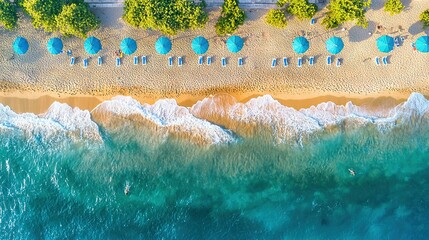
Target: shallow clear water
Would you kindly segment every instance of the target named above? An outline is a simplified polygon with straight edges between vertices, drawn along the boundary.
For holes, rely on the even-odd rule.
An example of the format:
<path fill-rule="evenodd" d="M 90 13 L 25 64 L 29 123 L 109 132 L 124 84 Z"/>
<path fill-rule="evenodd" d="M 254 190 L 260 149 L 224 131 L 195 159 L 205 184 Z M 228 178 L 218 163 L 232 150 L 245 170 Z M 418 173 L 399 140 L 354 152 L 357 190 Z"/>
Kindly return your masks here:
<path fill-rule="evenodd" d="M 92 239 L 320 239 L 425 239 L 429 232 L 429 126 L 427 119 L 400 124 L 383 132 L 373 124 L 366 124 L 359 127 L 349 127 L 346 123 L 313 134 L 301 144 L 289 143 L 276 144 L 262 132 L 230 144 L 198 145 L 181 138 L 169 137 L 159 142 L 143 141 L 151 138 L 150 133 L 136 130 L 132 125 L 125 125 L 114 131 L 100 127 L 103 141 L 47 137 L 40 134 L 29 135 L 19 131 L 0 131 L 0 239 L 63 239 L 67 238 Z M 129 194 L 124 194 L 125 185 L 129 185 Z M 353 169 L 357 174 L 353 177 L 347 169 Z"/>

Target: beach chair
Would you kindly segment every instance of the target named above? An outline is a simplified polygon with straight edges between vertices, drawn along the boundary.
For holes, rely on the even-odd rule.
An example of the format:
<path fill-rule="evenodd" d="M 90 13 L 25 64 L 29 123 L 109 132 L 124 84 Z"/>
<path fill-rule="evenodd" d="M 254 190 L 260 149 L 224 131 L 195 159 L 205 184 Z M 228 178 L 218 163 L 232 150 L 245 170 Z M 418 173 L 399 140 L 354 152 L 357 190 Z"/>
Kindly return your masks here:
<path fill-rule="evenodd" d="M 226 67 L 227 62 L 225 57 L 222 57 L 221 60 L 222 67 Z"/>
<path fill-rule="evenodd" d="M 147 57 L 146 56 L 142 56 L 141 59 L 142 65 L 146 65 L 147 63 Z"/>
<path fill-rule="evenodd" d="M 378 67 L 380 65 L 380 61 L 379 57 L 375 57 L 375 63 Z"/>
<path fill-rule="evenodd" d="M 298 60 L 297 65 L 298 67 L 302 67 L 302 63 L 303 61 L 302 57 L 299 57 Z"/>
<path fill-rule="evenodd" d="M 183 64 L 183 60 L 181 56 L 179 56 L 177 60 L 178 60 L 178 65 L 180 68 Z"/>
<path fill-rule="evenodd" d="M 122 58 L 118 57 L 116 59 L 116 65 L 118 68 L 121 64 L 121 59 Z"/>
<path fill-rule="evenodd" d="M 271 68 L 274 68 L 275 67 L 277 63 L 277 59 L 275 58 L 273 58 L 272 61 Z"/>
<path fill-rule="evenodd" d="M 400 40 L 398 36 L 394 38 L 394 42 L 397 48 L 398 47 L 400 46 Z"/>
<path fill-rule="evenodd" d="M 171 56 L 169 57 L 168 58 L 168 66 L 171 67 L 173 66 L 173 57 Z"/>
<path fill-rule="evenodd" d="M 288 65 L 288 61 L 287 57 L 283 57 L 283 67 L 287 67 Z"/>
<path fill-rule="evenodd" d="M 313 17 L 310 22 L 311 25 L 314 25 L 316 21 Z"/>
<path fill-rule="evenodd" d="M 384 56 L 382 59 L 382 61 L 384 65 L 388 65 L 389 64 L 388 61 L 387 56 Z"/>
<path fill-rule="evenodd" d="M 241 67 L 243 66 L 243 59 L 244 58 L 240 57 L 238 59 L 238 66 Z"/>
<path fill-rule="evenodd" d="M 97 63 L 98 61 L 98 66 L 101 66 L 102 64 L 102 57 L 100 56 L 98 56 L 98 59 Z"/>
<path fill-rule="evenodd" d="M 336 65 L 336 67 L 340 67 L 342 62 L 342 59 L 341 58 L 337 58 Z"/>
<path fill-rule="evenodd" d="M 202 65 L 204 60 L 203 56 L 199 56 L 198 61 L 198 65 Z"/>
<path fill-rule="evenodd" d="M 75 61 L 75 57 L 71 57 L 70 61 L 70 65 L 74 65 Z"/>
<path fill-rule="evenodd" d="M 309 59 L 309 64 L 311 67 L 314 63 L 314 56 L 311 56 Z"/>
<path fill-rule="evenodd" d="M 88 60 L 89 59 L 85 58 L 83 60 L 83 67 L 86 68 L 88 67 Z"/>
<path fill-rule="evenodd" d="M 332 61 L 332 56 L 330 55 L 328 56 L 327 57 L 326 61 L 327 65 L 331 65 Z"/>
<path fill-rule="evenodd" d="M 134 65 L 138 65 L 139 59 L 139 57 L 138 56 L 134 56 Z"/>
<path fill-rule="evenodd" d="M 210 57 L 209 55 L 207 58 L 207 65 L 211 65 L 212 59 L 211 55 Z"/>

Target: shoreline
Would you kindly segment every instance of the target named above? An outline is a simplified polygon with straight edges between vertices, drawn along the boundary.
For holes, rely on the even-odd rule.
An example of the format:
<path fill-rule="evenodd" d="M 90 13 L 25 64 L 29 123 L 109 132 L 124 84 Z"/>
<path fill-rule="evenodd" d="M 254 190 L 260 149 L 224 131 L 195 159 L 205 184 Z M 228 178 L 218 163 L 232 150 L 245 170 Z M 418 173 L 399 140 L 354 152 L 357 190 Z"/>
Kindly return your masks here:
<path fill-rule="evenodd" d="M 184 95 L 174 98 L 179 106 L 192 107 L 195 103 L 208 97 L 219 95 L 229 95 L 235 98 L 237 102 L 244 103 L 252 99 L 268 94 L 285 106 L 293 108 L 297 110 L 304 108 L 308 108 L 326 102 L 332 102 L 338 105 L 344 105 L 348 102 L 352 102 L 355 105 L 363 107 L 370 111 L 376 112 L 390 109 L 405 101 L 410 94 L 398 94 L 394 95 L 388 94 L 378 94 L 361 96 L 357 95 L 342 95 L 338 94 L 320 95 L 315 94 L 307 95 L 275 95 L 268 93 L 252 92 L 254 93 L 216 94 L 208 96 Z M 59 97 L 52 94 L 48 94 L 41 92 L 12 92 L 8 93 L 0 93 L 0 104 L 8 106 L 16 113 L 28 113 L 41 114 L 46 112 L 53 102 L 65 103 L 72 107 L 76 107 L 82 110 L 92 111 L 98 105 L 104 101 L 109 100 L 115 96 L 70 95 L 64 94 Z M 142 104 L 153 104 L 158 100 L 168 98 L 168 97 L 151 98 L 139 96 L 129 96 L 139 101 Z"/>

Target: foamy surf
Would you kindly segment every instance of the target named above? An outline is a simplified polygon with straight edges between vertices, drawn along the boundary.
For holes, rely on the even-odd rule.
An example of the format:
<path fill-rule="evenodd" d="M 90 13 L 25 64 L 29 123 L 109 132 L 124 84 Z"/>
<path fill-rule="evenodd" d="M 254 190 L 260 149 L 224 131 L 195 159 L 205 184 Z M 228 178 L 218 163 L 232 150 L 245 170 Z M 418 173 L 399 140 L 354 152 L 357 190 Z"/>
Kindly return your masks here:
<path fill-rule="evenodd" d="M 90 112 L 76 108 L 72 108 L 66 104 L 53 103 L 46 113 L 37 116 L 31 113 L 19 114 L 14 112 L 7 106 L 0 105 L 0 126 L 3 131 L 12 130 L 18 130 L 29 135 L 42 135 L 47 138 L 51 137 L 58 138 L 60 134 L 78 139 L 89 139 L 101 141 L 102 137 L 98 127 L 106 128 L 104 133 L 121 131 L 127 126 L 141 130 L 160 141 L 170 137 L 177 138 L 204 145 L 232 143 L 237 142 L 242 137 L 251 137 L 259 134 L 270 135 L 274 143 L 302 142 L 303 138 L 307 139 L 311 134 L 323 132 L 325 128 L 331 128 L 346 123 L 351 127 L 358 128 L 367 124 L 373 124 L 384 131 L 400 123 L 407 124 L 428 119 L 429 101 L 422 95 L 418 93 L 412 93 L 407 101 L 393 108 L 387 113 L 375 113 L 349 102 L 345 105 L 337 105 L 332 102 L 321 103 L 309 108 L 297 110 L 283 105 L 268 95 L 256 98 L 244 103 L 237 102 L 234 98 L 224 95 L 205 98 L 189 108 L 179 106 L 174 99 L 162 99 L 152 105 L 140 103 L 130 97 L 119 96 L 102 103 Z"/>
<path fill-rule="evenodd" d="M 284 106 L 270 96 L 257 97 L 246 103 L 239 103 L 229 96 L 217 96 L 204 99 L 190 108 L 181 107 L 173 100 L 161 100 L 152 105 L 140 103 L 129 97 L 118 97 L 102 103 L 90 112 L 56 103 L 44 114 L 17 114 L 5 106 L 0 106 L 0 239 L 61 239 L 85 237 L 93 239 L 125 238 L 130 239 L 284 239 L 288 238 L 321 239 L 367 239 L 400 238 L 424 239 L 429 233 L 425 226 L 429 212 L 428 176 L 429 142 L 428 101 L 420 94 L 412 94 L 407 101 L 387 111 L 376 112 L 348 103 L 343 106 L 325 103 L 306 109 L 297 110 Z"/>

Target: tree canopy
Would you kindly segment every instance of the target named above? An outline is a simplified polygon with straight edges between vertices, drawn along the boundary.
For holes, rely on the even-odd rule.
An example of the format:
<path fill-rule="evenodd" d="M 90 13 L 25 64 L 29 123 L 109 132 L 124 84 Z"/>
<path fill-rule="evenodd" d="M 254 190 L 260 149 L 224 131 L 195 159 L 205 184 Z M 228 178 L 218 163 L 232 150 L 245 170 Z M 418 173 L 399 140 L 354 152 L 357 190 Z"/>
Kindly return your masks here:
<path fill-rule="evenodd" d="M 45 31 L 50 32 L 57 30 L 56 17 L 60 13 L 65 2 L 64 0 L 23 0 L 22 5 L 24 9 L 32 19 L 33 26 L 36 28 L 43 28 Z"/>
<path fill-rule="evenodd" d="M 244 24 L 244 19 L 245 21 L 246 16 L 243 10 L 239 8 L 238 3 L 240 2 L 237 0 L 225 0 L 223 5 L 222 8 L 221 15 L 218 20 L 215 26 L 216 30 L 216 33 L 219 35 L 231 34 L 235 32 L 238 28 L 240 26 Z"/>
<path fill-rule="evenodd" d="M 286 16 L 284 10 L 280 9 L 271 9 L 267 14 L 265 18 L 266 23 L 272 26 L 279 28 L 285 28 L 287 25 L 287 21 Z"/>
<path fill-rule="evenodd" d="M 328 6 L 327 5 L 328 10 L 327 14 L 323 20 L 322 19 L 322 23 L 327 29 L 336 28 L 341 24 L 348 21 L 352 21 L 356 20 L 356 25 L 361 26 L 365 28 L 368 26 L 368 21 L 365 17 L 365 13 L 371 4 L 371 0 L 331 0 Z"/>
<path fill-rule="evenodd" d="M 388 12 L 392 15 L 398 14 L 403 10 L 404 6 L 401 1 L 402 0 L 387 0 L 385 3 L 384 7 L 384 11 Z"/>
<path fill-rule="evenodd" d="M 289 4 L 286 9 L 289 13 L 293 15 L 299 17 L 297 18 L 301 20 L 305 19 L 309 19 L 313 17 L 317 11 L 318 9 L 317 5 L 312 3 L 309 3 L 308 0 L 282 0 L 288 2 L 289 2 Z"/>
<path fill-rule="evenodd" d="M 6 29 L 10 30 L 15 28 L 17 25 L 18 17 L 16 12 L 16 8 L 15 4 L 12 3 L 7 0 L 0 0 L 0 25 L 3 25 Z"/>
<path fill-rule="evenodd" d="M 420 20 L 423 24 L 423 28 L 425 28 L 429 27 L 429 9 L 426 10 L 420 14 Z"/>
<path fill-rule="evenodd" d="M 57 25 L 60 32 L 66 36 L 74 35 L 78 37 L 85 38 L 87 33 L 98 28 L 100 23 L 96 17 L 89 9 L 88 4 L 84 3 L 72 3 L 64 6 L 60 14 L 56 18 Z"/>
<path fill-rule="evenodd" d="M 147 29 L 152 29 L 160 31 L 165 34 L 172 35 L 176 34 L 179 31 L 184 31 L 188 29 L 195 29 L 204 27 L 204 26 L 208 20 L 208 14 L 202 9 L 205 5 L 204 1 L 199 5 L 187 0 L 126 0 L 125 3 L 124 13 L 123 17 L 124 21 L 132 26 Z"/>

